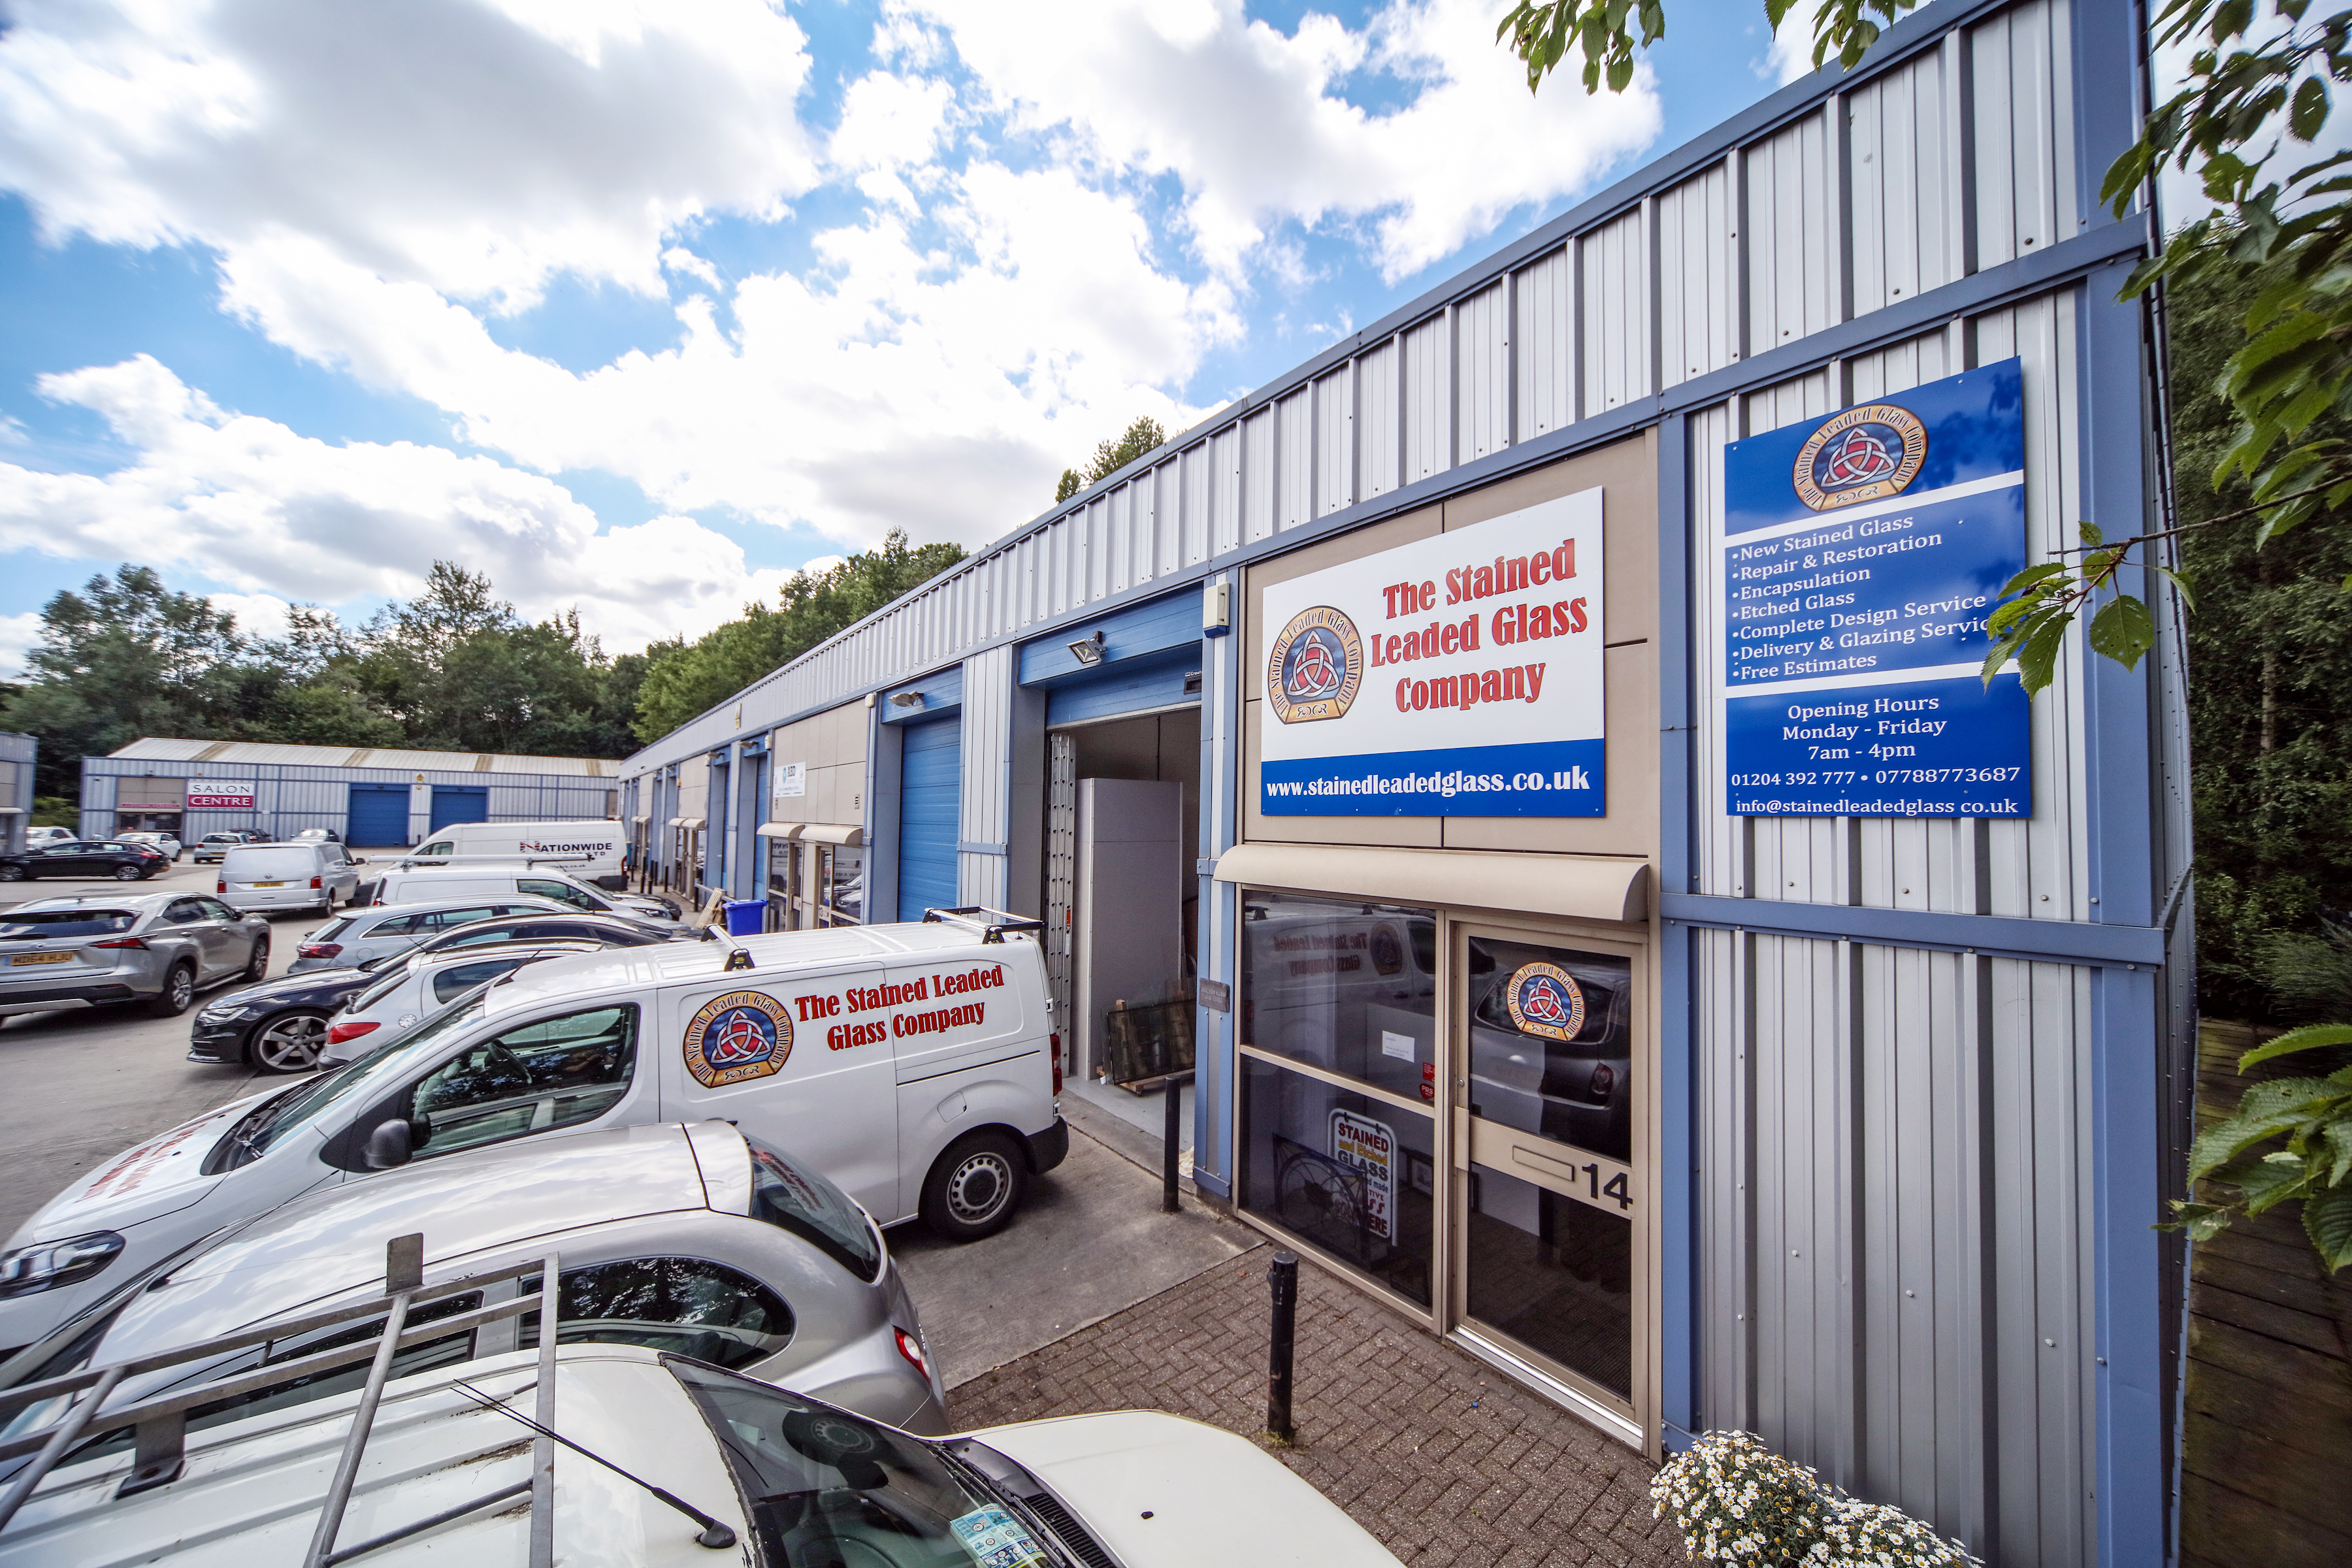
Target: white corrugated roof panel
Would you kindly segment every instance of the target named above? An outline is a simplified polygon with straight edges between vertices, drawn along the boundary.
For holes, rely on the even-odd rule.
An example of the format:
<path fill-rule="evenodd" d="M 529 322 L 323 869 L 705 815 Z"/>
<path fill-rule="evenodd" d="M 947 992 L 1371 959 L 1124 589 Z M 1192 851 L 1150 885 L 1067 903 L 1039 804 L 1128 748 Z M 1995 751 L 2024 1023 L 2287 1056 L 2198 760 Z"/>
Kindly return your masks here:
<path fill-rule="evenodd" d="M 243 764 L 356 767 L 395 770 L 594 777 L 617 777 L 618 763 L 583 758 L 221 741 L 144 736 L 110 754 L 117 759 L 204 763 L 209 766 L 226 767 Z"/>

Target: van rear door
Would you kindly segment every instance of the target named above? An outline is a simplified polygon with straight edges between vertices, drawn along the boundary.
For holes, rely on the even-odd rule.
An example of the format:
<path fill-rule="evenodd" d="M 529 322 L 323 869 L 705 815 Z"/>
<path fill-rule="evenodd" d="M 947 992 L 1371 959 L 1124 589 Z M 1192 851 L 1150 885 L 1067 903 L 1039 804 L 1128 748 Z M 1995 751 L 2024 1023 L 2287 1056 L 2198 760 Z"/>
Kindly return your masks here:
<path fill-rule="evenodd" d="M 884 978 L 879 968 L 861 968 L 814 976 L 738 974 L 668 988 L 662 998 L 662 1119 L 671 1121 L 729 1120 L 747 1132 L 814 1165 L 886 1225 L 903 1216 L 894 1072 L 886 1014 L 861 1004 L 877 1001 Z"/>

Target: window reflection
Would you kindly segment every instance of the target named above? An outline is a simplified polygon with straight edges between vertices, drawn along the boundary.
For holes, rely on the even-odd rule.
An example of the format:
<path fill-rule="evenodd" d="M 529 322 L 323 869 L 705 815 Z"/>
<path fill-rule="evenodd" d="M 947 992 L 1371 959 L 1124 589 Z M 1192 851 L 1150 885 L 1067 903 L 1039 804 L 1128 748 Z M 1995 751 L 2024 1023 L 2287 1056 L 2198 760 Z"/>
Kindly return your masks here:
<path fill-rule="evenodd" d="M 1624 957 L 1474 937 L 1468 942 L 1472 1113 L 1481 1118 L 1623 1161 L 1631 1160 L 1632 1079 L 1631 963 Z"/>
<path fill-rule="evenodd" d="M 1433 1119 L 1250 1056 L 1240 1058 L 1241 1205 L 1419 1302 L 1429 1303 L 1433 1210 Z"/>
<path fill-rule="evenodd" d="M 1244 897 L 1242 944 L 1242 1032 L 1244 1044 L 1429 1102 L 1434 1100 L 1435 1025 L 1435 920 L 1429 910 L 1251 890 Z"/>
<path fill-rule="evenodd" d="M 1481 1164 L 1473 1164 L 1470 1182 L 1465 1247 L 1469 1314 L 1622 1397 L 1631 1399 L 1633 1221 Z"/>

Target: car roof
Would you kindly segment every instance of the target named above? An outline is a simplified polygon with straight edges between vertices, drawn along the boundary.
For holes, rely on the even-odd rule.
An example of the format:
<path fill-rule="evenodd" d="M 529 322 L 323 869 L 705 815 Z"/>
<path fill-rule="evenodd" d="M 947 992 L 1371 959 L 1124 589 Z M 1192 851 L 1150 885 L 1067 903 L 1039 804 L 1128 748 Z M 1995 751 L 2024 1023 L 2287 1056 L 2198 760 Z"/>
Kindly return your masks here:
<path fill-rule="evenodd" d="M 751 958 L 752 968 L 737 971 L 748 985 L 768 976 L 835 964 L 926 954 L 992 962 L 1003 959 L 1004 947 L 982 945 L 975 934 L 949 925 L 898 923 L 753 935 L 723 942 L 668 942 L 643 947 L 614 949 L 530 965 L 493 989 L 486 1000 L 488 1016 L 501 1017 L 518 1009 L 614 988 L 672 984 L 723 975 L 730 952 L 739 947 Z"/>
<path fill-rule="evenodd" d="M 183 890 L 163 892 L 150 891 L 118 895 L 97 893 L 53 896 L 29 900 L 0 914 L 0 921 L 17 912 L 66 910 L 87 907 L 135 910 L 152 910 L 181 897 L 210 897 L 202 891 Z"/>
<path fill-rule="evenodd" d="M 489 895 L 453 895 L 434 900 L 406 900 L 393 904 L 363 906 L 345 911 L 351 918 L 373 921 L 432 913 L 469 907 Z M 575 913 L 572 906 L 537 895 L 499 894 L 499 901 L 530 906 L 513 910 L 515 915 Z M 489 919 L 512 917 L 484 917 Z"/>
<path fill-rule="evenodd" d="M 602 945 L 587 939 L 576 937 L 528 938 L 436 950 L 420 949 L 409 955 L 413 973 L 436 966 L 475 963 L 489 958 L 519 953 L 545 952 L 556 956 L 607 951 Z"/>
<path fill-rule="evenodd" d="M 306 1303 L 382 1281 L 387 1241 L 402 1235 L 423 1233 L 426 1272 L 476 1252 L 588 1226 L 709 1207 L 692 1142 L 680 1123 L 658 1123 L 583 1132 L 546 1134 L 423 1162 L 299 1197 L 249 1220 L 135 1297 L 108 1331 L 103 1353 L 109 1361 L 221 1334 L 295 1310 Z"/>

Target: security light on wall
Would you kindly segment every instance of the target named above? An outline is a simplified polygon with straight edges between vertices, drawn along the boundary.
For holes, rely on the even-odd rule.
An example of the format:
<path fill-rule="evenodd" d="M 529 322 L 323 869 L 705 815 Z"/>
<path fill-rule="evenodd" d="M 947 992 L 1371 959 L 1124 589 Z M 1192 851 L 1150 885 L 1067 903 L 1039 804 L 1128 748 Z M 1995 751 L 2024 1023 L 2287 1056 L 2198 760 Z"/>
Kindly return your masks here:
<path fill-rule="evenodd" d="M 1081 665 L 1091 668 L 1103 662 L 1105 656 L 1104 634 L 1097 629 L 1087 637 L 1071 642 L 1066 646 Z"/>
<path fill-rule="evenodd" d="M 919 691 L 905 691 L 891 695 L 889 699 L 892 705 L 902 708 L 913 708 L 921 706 L 924 701 L 924 695 Z"/>

